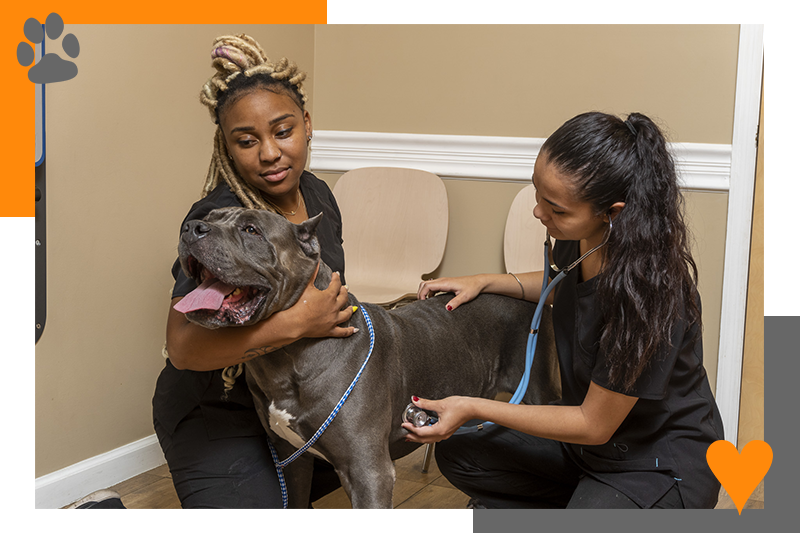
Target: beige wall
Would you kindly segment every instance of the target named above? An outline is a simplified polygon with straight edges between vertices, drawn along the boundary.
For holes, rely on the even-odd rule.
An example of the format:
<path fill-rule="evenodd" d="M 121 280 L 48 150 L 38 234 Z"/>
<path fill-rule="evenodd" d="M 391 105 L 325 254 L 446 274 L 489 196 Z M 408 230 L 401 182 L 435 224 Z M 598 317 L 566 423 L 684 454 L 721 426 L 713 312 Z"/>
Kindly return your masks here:
<path fill-rule="evenodd" d="M 40 476 L 152 434 L 150 402 L 157 374 L 163 365 L 161 350 L 179 222 L 198 195 L 208 164 L 213 126 L 196 96 L 210 72 L 209 48 L 216 34 L 245 31 L 258 39 L 271 57 L 289 56 L 308 72 L 313 124 L 317 129 L 544 137 L 573 114 L 593 108 L 622 114 L 637 109 L 668 123 L 673 141 L 731 143 L 738 26 L 561 27 L 513 26 L 492 27 L 392 26 L 73 26 L 69 29 L 82 41 L 77 78 L 47 87 L 48 257 L 48 313 L 46 329 L 36 348 L 36 476 Z M 505 214 L 521 184 L 447 180 L 452 227 L 445 258 L 437 274 L 448 275 L 502 270 L 502 236 Z M 707 353 L 716 353 L 727 195 L 695 192 L 689 195 L 689 218 L 695 234 L 705 312 Z M 324 175 L 332 185 L 338 176 Z"/>
<path fill-rule="evenodd" d="M 315 121 L 318 128 L 339 130 L 536 137 L 546 137 L 567 119 L 589 109 L 621 114 L 637 111 L 660 118 L 669 128 L 676 142 L 731 143 L 733 110 L 739 26 L 663 26 L 655 25 L 545 26 L 515 25 L 489 26 L 395 25 L 365 26 L 333 25 L 316 28 Z"/>

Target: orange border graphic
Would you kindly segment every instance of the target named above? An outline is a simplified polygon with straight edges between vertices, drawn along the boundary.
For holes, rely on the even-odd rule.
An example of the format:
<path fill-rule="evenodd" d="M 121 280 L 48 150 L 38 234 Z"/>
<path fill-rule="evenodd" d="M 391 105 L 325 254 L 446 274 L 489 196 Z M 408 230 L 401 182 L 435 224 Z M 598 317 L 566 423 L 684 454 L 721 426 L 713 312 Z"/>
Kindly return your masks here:
<path fill-rule="evenodd" d="M 35 212 L 34 197 L 34 144 L 35 127 L 34 120 L 35 98 L 34 87 L 27 77 L 28 68 L 17 63 L 16 51 L 19 42 L 24 41 L 23 24 L 31 16 L 42 22 L 52 12 L 58 13 L 64 21 L 68 32 L 70 24 L 229 24 L 233 23 L 296 24 L 325 24 L 327 20 L 327 0 L 306 0 L 302 3 L 265 1 L 248 5 L 246 10 L 219 10 L 219 3 L 203 0 L 167 2 L 152 0 L 142 0 L 132 10 L 129 4 L 110 4 L 106 2 L 84 1 L 53 2 L 45 8 L 14 5 L 8 7 L 0 25 L 0 48 L 3 52 L 2 63 L 11 66 L 4 69 L 3 82 L 0 86 L 0 99 L 4 104 L 4 126 L 1 133 L 3 156 L 6 161 L 0 182 L 0 217 L 33 217 Z"/>

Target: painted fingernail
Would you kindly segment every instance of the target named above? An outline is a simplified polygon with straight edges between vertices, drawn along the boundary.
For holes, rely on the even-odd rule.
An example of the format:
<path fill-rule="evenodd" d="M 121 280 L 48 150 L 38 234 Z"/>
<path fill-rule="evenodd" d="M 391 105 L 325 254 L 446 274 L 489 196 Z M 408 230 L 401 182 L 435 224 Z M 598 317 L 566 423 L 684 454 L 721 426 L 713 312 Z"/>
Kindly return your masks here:
<path fill-rule="evenodd" d="M 355 333 L 359 332 L 359 329 L 358 328 L 354 328 L 353 333 Z"/>
<path fill-rule="evenodd" d="M 355 313 L 358 309 L 358 307 L 357 306 L 353 306 L 352 309 L 353 313 Z"/>
<path fill-rule="evenodd" d="M 419 401 L 419 398 L 416 396 L 412 396 L 412 401 L 417 402 Z"/>
<path fill-rule="evenodd" d="M 453 309 L 451 305 L 447 305 L 446 308 L 448 311 L 452 311 L 452 309 Z"/>

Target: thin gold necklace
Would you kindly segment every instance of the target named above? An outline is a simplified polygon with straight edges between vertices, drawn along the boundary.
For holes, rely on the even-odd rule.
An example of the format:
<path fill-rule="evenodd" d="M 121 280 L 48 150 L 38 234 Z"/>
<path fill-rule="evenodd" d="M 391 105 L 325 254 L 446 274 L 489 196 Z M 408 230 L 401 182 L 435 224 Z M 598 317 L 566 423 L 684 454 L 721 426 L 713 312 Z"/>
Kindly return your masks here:
<path fill-rule="evenodd" d="M 290 216 L 295 216 L 297 213 L 303 200 L 303 197 L 298 188 L 298 200 L 297 205 L 294 211 L 288 212 L 284 212 L 282 209 L 278 208 L 285 217 Z"/>

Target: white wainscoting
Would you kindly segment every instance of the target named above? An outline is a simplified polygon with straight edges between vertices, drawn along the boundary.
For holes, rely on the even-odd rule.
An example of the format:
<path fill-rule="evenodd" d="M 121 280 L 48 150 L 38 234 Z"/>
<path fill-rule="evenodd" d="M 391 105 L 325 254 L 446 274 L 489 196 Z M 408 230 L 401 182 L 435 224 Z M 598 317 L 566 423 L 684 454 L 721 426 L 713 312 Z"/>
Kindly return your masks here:
<path fill-rule="evenodd" d="M 315 130 L 311 146 L 310 170 L 322 172 L 345 172 L 352 169 L 367 167 L 403 167 L 430 171 L 445 179 L 457 179 L 530 183 L 534 163 L 545 138 L 531 138 L 388 133 Z M 675 158 L 683 188 L 688 190 L 725 192 L 729 190 L 731 166 L 731 145 L 691 143 L 672 143 L 670 148 Z"/>

